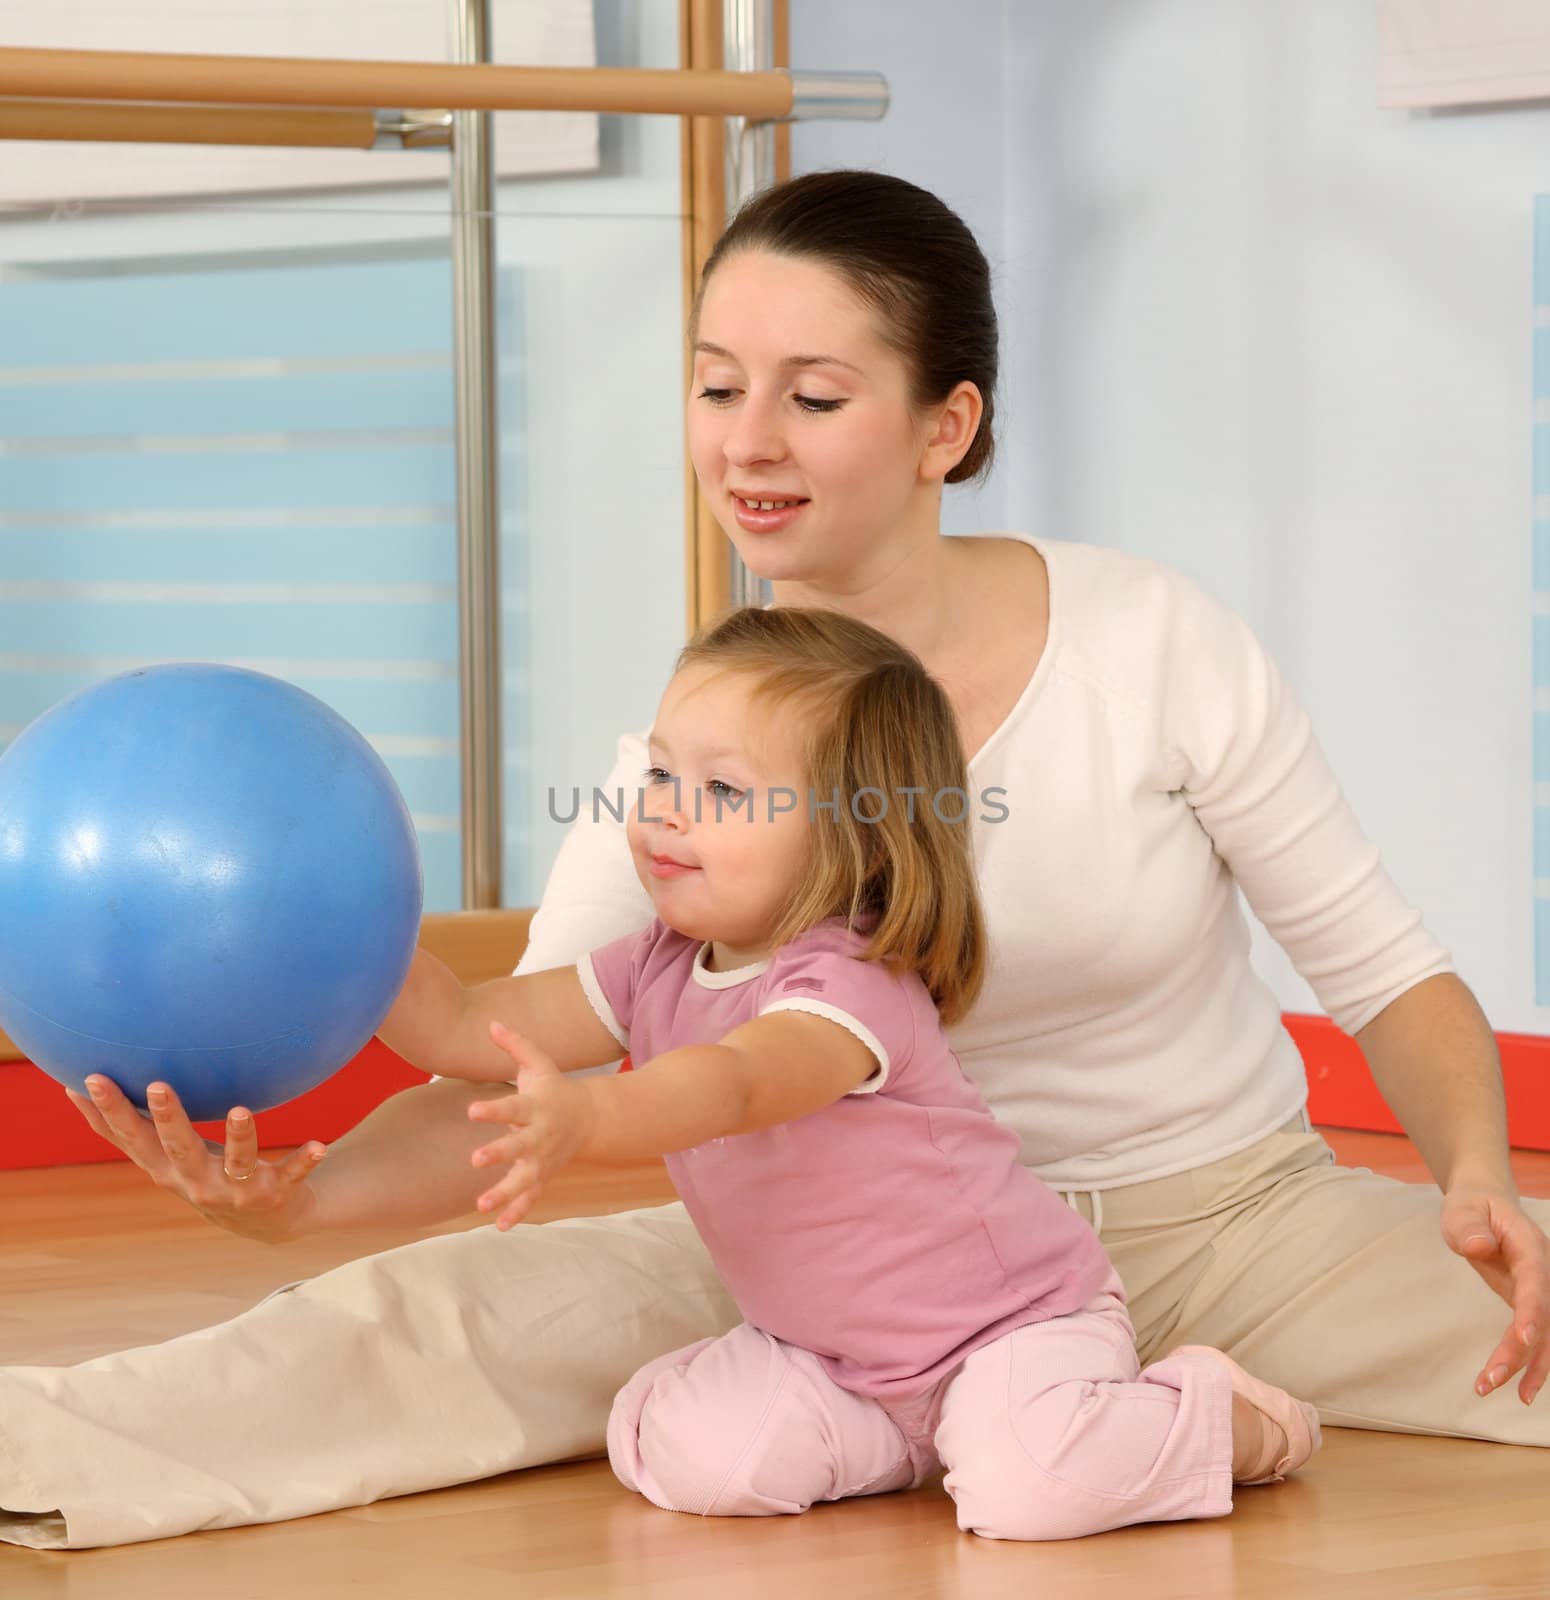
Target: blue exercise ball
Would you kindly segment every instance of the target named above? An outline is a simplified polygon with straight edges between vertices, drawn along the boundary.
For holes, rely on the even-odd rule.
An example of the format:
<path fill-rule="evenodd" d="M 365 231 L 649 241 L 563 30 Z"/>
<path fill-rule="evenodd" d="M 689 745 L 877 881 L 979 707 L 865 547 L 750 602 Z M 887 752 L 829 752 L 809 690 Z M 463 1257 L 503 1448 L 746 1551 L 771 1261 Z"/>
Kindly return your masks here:
<path fill-rule="evenodd" d="M 83 1092 L 87 1074 L 106 1075 L 143 1108 L 149 1083 L 169 1082 L 194 1120 L 218 1120 L 237 1104 L 258 1110 L 288 1101 L 330 1076 L 372 1036 L 402 985 L 416 946 L 423 883 L 414 830 L 403 799 L 382 761 L 350 724 L 312 695 L 268 675 L 218 665 L 176 664 L 129 672 L 86 689 L 39 716 L 0 757 L 0 1024 L 32 1061 L 63 1084 Z"/>

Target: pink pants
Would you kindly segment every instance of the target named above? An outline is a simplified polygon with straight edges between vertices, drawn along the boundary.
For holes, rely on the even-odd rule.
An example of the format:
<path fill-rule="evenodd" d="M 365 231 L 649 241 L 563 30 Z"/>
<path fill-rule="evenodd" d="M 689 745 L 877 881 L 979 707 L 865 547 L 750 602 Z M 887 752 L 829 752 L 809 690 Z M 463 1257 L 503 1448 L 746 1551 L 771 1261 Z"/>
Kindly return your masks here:
<path fill-rule="evenodd" d="M 1079 1537 L 1134 1523 L 1225 1515 L 1231 1510 L 1231 1390 L 1225 1367 L 1200 1354 L 1174 1355 L 1140 1372 L 1131 1324 L 1116 1279 L 1078 1313 L 1027 1326 L 977 1351 L 932 1390 L 907 1404 L 878 1402 L 836 1386 L 815 1356 L 745 1323 L 720 1338 L 702 1340 L 647 1364 L 617 1394 L 606 1431 L 610 1461 L 619 1480 L 660 1507 L 702 1515 L 798 1514 L 814 1503 L 916 1487 L 943 1465 L 960 1528 L 994 1539 L 1047 1540 Z"/>

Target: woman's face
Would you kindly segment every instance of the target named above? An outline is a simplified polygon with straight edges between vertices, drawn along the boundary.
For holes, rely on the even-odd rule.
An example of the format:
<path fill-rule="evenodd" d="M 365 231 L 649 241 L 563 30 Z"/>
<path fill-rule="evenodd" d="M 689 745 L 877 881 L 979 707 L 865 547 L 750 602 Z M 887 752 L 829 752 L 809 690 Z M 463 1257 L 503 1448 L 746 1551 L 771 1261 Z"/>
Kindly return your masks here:
<path fill-rule="evenodd" d="M 707 502 L 748 568 L 760 577 L 851 589 L 887 569 L 919 539 L 936 534 L 941 482 L 919 470 L 931 423 L 914 413 L 906 364 L 879 336 L 875 316 L 832 269 L 809 261 L 761 253 L 740 253 L 721 262 L 705 287 L 686 422 L 691 456 Z"/>

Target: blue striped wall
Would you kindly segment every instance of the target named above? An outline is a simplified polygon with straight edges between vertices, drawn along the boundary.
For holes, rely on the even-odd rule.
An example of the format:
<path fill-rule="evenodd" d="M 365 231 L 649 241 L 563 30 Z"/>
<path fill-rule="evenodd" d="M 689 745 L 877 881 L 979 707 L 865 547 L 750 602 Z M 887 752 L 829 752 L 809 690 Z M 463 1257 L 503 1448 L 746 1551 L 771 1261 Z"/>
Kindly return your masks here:
<path fill-rule="evenodd" d="M 1534 816 L 1535 970 L 1536 1004 L 1550 1006 L 1550 196 L 1536 197 L 1534 222 L 1533 441 L 1533 536 L 1532 569 L 1534 594 L 1533 641 L 1534 730 L 1533 745 Z"/>
<path fill-rule="evenodd" d="M 196 659 L 236 662 L 288 678 L 333 705 L 375 744 L 401 786 L 420 833 L 429 910 L 460 903 L 455 494 L 448 263 L 437 259 L 61 277 L 0 285 L 0 744 L 63 695 L 139 662 Z"/>

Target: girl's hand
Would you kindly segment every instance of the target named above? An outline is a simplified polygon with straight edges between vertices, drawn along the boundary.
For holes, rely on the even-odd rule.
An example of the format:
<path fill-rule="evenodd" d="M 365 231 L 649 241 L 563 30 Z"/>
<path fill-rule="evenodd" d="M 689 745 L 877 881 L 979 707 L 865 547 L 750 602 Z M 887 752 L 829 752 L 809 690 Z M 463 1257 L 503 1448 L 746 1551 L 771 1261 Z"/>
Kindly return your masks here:
<path fill-rule="evenodd" d="M 584 1082 L 568 1078 L 536 1045 L 498 1023 L 490 1023 L 490 1038 L 516 1065 L 516 1093 L 495 1100 L 476 1102 L 467 1109 L 470 1120 L 504 1123 L 511 1130 L 500 1139 L 475 1151 L 470 1159 L 475 1168 L 502 1162 L 511 1166 L 507 1176 L 477 1199 L 480 1211 L 504 1207 L 494 1221 L 502 1232 L 519 1222 L 533 1207 L 545 1182 L 574 1156 L 590 1135 L 595 1113 Z"/>
<path fill-rule="evenodd" d="M 64 1092 L 95 1132 L 129 1156 L 160 1187 L 180 1197 L 208 1220 L 234 1234 L 267 1243 L 284 1242 L 302 1235 L 318 1201 L 308 1179 L 326 1153 L 326 1147 L 314 1142 L 297 1149 L 276 1164 L 260 1161 L 254 1117 L 243 1107 L 232 1108 L 226 1122 L 224 1147 L 199 1136 L 170 1086 L 155 1083 L 148 1088 L 149 1117 L 138 1110 L 112 1081 L 95 1075 L 87 1080 L 90 1098 L 68 1089 Z"/>
<path fill-rule="evenodd" d="M 1512 1195 L 1487 1189 L 1469 1187 L 1456 1189 L 1444 1195 L 1441 1219 L 1443 1238 L 1513 1310 L 1512 1322 L 1475 1382 L 1476 1392 L 1483 1396 L 1504 1385 L 1517 1371 L 1527 1367 L 1517 1392 L 1525 1405 L 1533 1401 L 1550 1371 L 1550 1238 L 1529 1218 Z"/>

